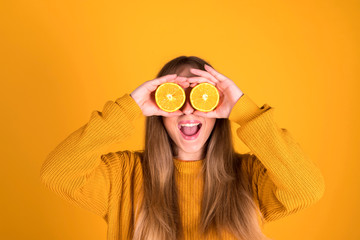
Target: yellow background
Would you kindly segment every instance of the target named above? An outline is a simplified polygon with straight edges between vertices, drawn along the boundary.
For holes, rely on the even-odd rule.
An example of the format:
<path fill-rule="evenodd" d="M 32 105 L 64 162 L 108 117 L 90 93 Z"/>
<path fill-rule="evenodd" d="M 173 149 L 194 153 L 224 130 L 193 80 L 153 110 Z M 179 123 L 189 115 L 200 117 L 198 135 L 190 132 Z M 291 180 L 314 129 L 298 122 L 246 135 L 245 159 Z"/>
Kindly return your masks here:
<path fill-rule="evenodd" d="M 1 212 L 0 239 L 106 239 L 106 225 L 104 221 L 90 212 L 74 207 L 43 187 L 39 180 L 40 167 L 49 152 L 71 133 L 87 122 L 93 109 L 101 111 L 105 102 L 129 93 L 145 81 L 153 79 L 162 66 L 168 61 L 180 55 L 194 55 L 205 59 L 217 70 L 231 79 L 260 106 L 267 103 L 275 108 L 278 125 L 289 130 L 323 173 L 326 183 L 326 193 L 318 203 L 298 213 L 265 225 L 266 236 L 276 240 L 319 239 L 360 239 L 359 220 L 360 184 L 359 103 L 359 12 L 360 5 L 358 1 L 327 0 L 319 1 L 186 1 L 47 1 L 34 0 L 30 1 L 0 1 L 0 22 L 1 136 L 2 153 L 0 173 L 1 181 Z M 143 145 L 143 119 L 139 119 L 137 132 L 127 144 L 122 145 L 119 149 L 140 149 Z"/>

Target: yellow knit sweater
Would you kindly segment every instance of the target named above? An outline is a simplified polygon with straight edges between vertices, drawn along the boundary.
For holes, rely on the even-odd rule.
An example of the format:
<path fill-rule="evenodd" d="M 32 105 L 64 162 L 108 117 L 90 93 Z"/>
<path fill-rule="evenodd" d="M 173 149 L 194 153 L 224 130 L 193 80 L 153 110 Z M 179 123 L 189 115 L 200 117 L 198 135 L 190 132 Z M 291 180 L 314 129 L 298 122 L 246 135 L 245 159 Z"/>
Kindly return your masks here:
<path fill-rule="evenodd" d="M 141 163 L 132 151 L 108 151 L 109 145 L 125 141 L 133 132 L 135 127 L 132 122 L 143 114 L 139 107 L 128 93 L 113 101 L 107 101 L 102 112 L 96 111 L 92 112 L 89 122 L 71 134 L 50 153 L 44 162 L 41 169 L 41 181 L 50 189 L 63 198 L 77 206 L 87 209 L 100 216 L 107 222 L 108 229 L 107 240 L 132 239 L 131 228 L 134 204 L 140 200 L 139 192 L 143 181 L 141 167 Z M 299 145 L 286 129 L 278 127 L 273 117 L 274 109 L 265 103 L 260 109 L 246 94 L 241 97 L 232 110 L 229 119 L 239 124 L 236 135 L 250 148 L 251 164 L 244 164 L 243 169 L 249 172 L 254 176 L 252 185 L 255 194 L 254 199 L 266 221 L 272 221 L 294 213 L 318 201 L 323 195 L 325 188 L 324 180 L 320 171 L 304 153 Z M 176 183 L 179 189 L 179 201 L 185 239 L 202 239 L 197 233 L 201 202 L 203 183 L 193 178 L 200 169 L 204 160 L 188 162 L 173 158 L 176 169 Z M 225 239 L 235 239 L 230 236 Z"/>

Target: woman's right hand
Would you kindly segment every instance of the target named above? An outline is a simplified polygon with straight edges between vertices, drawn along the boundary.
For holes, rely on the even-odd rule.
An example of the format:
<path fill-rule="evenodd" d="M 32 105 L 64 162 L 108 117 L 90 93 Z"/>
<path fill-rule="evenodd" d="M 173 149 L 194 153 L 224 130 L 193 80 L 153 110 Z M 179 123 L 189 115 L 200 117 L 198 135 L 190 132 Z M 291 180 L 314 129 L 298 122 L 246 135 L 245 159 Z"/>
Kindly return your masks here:
<path fill-rule="evenodd" d="M 175 74 L 167 75 L 151 80 L 147 81 L 134 90 L 130 95 L 140 107 L 144 116 L 149 116 L 156 115 L 168 117 L 177 116 L 184 114 L 179 110 L 172 112 L 166 112 L 160 109 L 157 105 L 155 99 L 155 91 L 160 84 L 167 82 L 174 82 L 178 84 L 184 88 L 188 88 L 190 83 L 186 81 L 188 79 L 185 77 L 180 77 Z"/>

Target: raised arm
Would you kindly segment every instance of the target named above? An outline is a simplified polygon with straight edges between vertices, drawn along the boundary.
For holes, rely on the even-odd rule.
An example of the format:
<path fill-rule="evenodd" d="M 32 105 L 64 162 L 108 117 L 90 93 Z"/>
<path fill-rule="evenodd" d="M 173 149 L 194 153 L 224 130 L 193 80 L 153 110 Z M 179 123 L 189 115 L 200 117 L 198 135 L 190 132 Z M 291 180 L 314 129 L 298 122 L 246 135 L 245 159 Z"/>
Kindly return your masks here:
<path fill-rule="evenodd" d="M 306 207 L 319 200 L 324 193 L 325 189 L 324 179 L 320 171 L 306 155 L 303 151 L 300 146 L 286 129 L 278 127 L 273 117 L 274 109 L 266 104 L 260 108 L 246 95 L 241 90 L 232 80 L 221 74 L 208 65 L 205 65 L 205 71 L 197 69 L 189 70 L 194 74 L 199 75 L 199 77 L 191 77 L 188 81 L 194 86 L 201 82 L 208 82 L 215 85 L 220 92 L 221 98 L 219 105 L 214 111 L 204 113 L 196 110 L 194 114 L 205 117 L 214 118 L 228 118 L 241 126 L 237 129 L 237 135 L 248 147 L 251 151 L 248 155 L 248 163 L 245 168 L 253 175 L 253 190 L 256 196 L 254 196 L 258 202 L 262 213 L 266 221 L 271 221 L 296 212 Z"/>
<path fill-rule="evenodd" d="M 127 151 L 122 152 L 118 151 L 114 152 L 108 151 L 112 144 L 123 142 L 132 134 L 135 128 L 133 124 L 135 119 L 143 114 L 144 116 L 159 115 L 168 116 L 182 114 L 179 112 L 168 113 L 159 109 L 151 97 L 151 93 L 162 83 L 167 82 L 175 82 L 185 86 L 185 78 L 178 77 L 175 75 L 167 75 L 156 79 L 145 82 L 130 94 L 126 94 L 114 101 L 108 101 L 104 106 L 102 112 L 97 111 L 93 111 L 87 124 L 86 124 L 74 132 L 63 141 L 48 155 L 41 168 L 41 181 L 50 189 L 63 198 L 76 205 L 85 208 L 106 219 L 109 202 L 109 196 L 117 191 L 114 187 L 120 188 L 122 172 L 124 161 L 128 160 Z M 113 184 L 116 180 L 117 185 Z"/>
<path fill-rule="evenodd" d="M 259 204 L 260 209 L 266 221 L 272 221 L 294 213 L 309 206 L 317 201 L 323 196 L 325 189 L 324 179 L 319 169 L 307 156 L 303 151 L 300 146 L 287 129 L 279 128 L 274 119 L 274 109 L 266 104 L 260 108 L 245 94 L 239 100 L 234 107 L 229 119 L 241 125 L 237 130 L 238 137 L 248 146 L 251 151 L 248 158 L 253 176 L 253 189 Z"/>
<path fill-rule="evenodd" d="M 93 111 L 87 124 L 86 124 L 71 134 L 64 140 L 48 155 L 41 168 L 41 181 L 50 189 L 63 198 L 76 205 L 87 209 L 105 218 L 107 213 L 109 193 L 112 191 L 112 181 L 120 171 L 121 165 L 121 153 L 108 153 L 107 150 L 111 144 L 120 142 L 128 138 L 132 133 L 134 129 L 133 122 L 137 117 L 141 116 L 141 110 L 128 93 L 114 101 L 108 101 L 104 106 L 102 112 L 97 111 Z"/>

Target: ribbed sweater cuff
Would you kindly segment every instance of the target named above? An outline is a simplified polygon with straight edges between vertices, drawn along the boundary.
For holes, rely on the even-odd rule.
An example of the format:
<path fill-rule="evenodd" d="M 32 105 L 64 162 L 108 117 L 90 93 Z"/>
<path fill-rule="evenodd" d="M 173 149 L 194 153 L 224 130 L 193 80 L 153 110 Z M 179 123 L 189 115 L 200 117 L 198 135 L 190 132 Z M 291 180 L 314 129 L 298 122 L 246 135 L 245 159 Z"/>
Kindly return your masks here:
<path fill-rule="evenodd" d="M 132 121 L 136 119 L 141 116 L 142 116 L 142 112 L 141 109 L 135 101 L 130 95 L 131 94 L 126 93 L 121 97 L 117 98 L 115 102 L 122 107 L 122 108 L 126 113 L 126 115 L 130 121 Z"/>
<path fill-rule="evenodd" d="M 255 117 L 261 114 L 264 110 L 268 108 L 270 106 L 265 106 L 266 104 L 261 108 L 259 108 L 257 104 L 246 94 L 243 94 L 234 106 L 230 114 L 229 119 L 230 120 L 242 125 L 249 121 Z"/>

